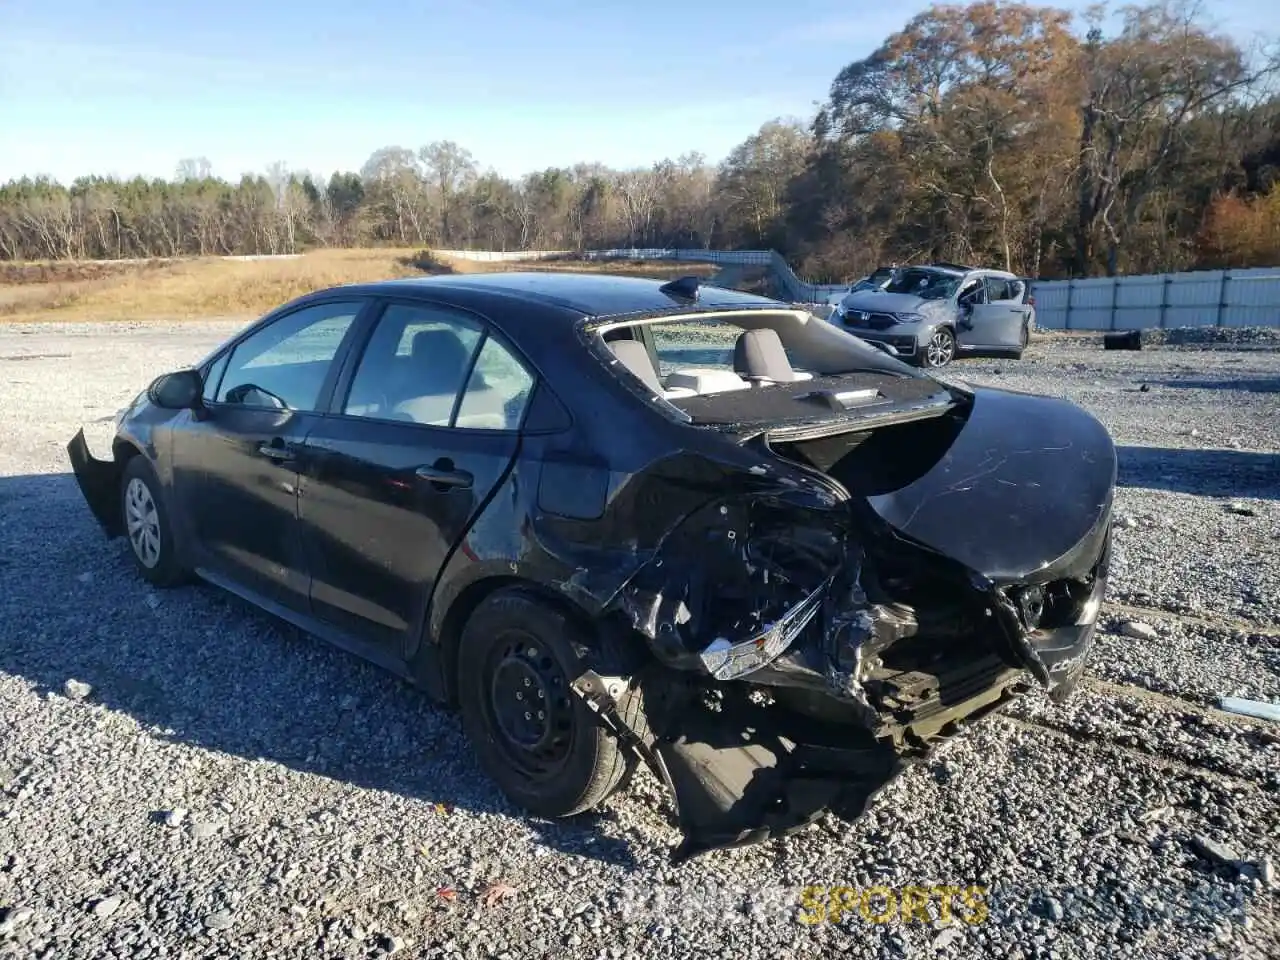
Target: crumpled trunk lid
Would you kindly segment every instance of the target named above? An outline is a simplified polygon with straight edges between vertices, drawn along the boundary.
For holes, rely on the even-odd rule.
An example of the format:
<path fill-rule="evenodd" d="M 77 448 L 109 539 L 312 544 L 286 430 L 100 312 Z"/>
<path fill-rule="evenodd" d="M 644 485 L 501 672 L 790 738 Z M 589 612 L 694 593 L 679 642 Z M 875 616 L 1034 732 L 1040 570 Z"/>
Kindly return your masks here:
<path fill-rule="evenodd" d="M 1093 559 L 1110 517 L 1117 465 L 1114 444 L 1104 426 L 1087 412 L 1064 399 L 979 388 L 966 410 L 953 412 L 950 417 L 857 434 L 832 434 L 794 442 L 785 453 L 821 469 L 866 503 L 895 533 L 946 556 L 995 583 L 1054 579 Z"/>

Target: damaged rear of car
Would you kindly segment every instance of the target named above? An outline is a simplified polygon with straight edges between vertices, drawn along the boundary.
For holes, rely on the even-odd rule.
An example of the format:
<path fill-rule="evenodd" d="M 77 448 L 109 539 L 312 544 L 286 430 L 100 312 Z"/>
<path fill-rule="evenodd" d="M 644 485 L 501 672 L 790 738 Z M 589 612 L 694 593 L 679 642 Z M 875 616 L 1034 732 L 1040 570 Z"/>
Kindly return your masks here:
<path fill-rule="evenodd" d="M 111 460 L 95 460 L 78 432 L 67 451 L 87 504 L 108 536 L 127 536 L 139 574 L 157 588 L 199 578 L 396 673 L 459 710 L 482 767 L 515 802 L 541 816 L 566 817 L 597 806 L 643 762 L 671 789 L 683 835 L 676 859 L 787 834 L 830 812 L 852 819 L 903 769 L 1031 684 L 1064 698 L 1082 673 L 1107 580 L 1116 450 L 1100 423 L 1061 399 L 945 385 L 806 311 L 738 291 L 620 277 L 536 272 L 433 277 L 320 290 L 283 306 L 228 340 L 195 367 L 163 375 L 117 417 Z"/>
<path fill-rule="evenodd" d="M 788 834 L 829 811 L 854 819 L 891 779 L 966 725 L 1000 708 L 1034 681 L 1059 700 L 1069 694 L 1083 670 L 1107 580 L 1116 456 L 1108 433 L 1094 418 L 1065 401 L 998 391 L 953 389 L 848 339 L 841 343 L 802 316 L 726 315 L 632 324 L 632 333 L 656 362 L 657 390 L 637 347 L 613 340 L 613 353 L 672 418 L 737 449 L 741 471 L 716 496 L 682 518 L 608 604 L 649 650 L 629 676 L 584 675 L 575 686 L 606 724 L 671 787 L 684 837 L 675 859 Z M 680 370 L 663 358 L 664 328 L 726 325 L 733 339 L 721 369 Z M 684 392 L 679 386 L 715 384 L 725 389 Z M 623 328 L 604 326 L 605 340 Z"/>

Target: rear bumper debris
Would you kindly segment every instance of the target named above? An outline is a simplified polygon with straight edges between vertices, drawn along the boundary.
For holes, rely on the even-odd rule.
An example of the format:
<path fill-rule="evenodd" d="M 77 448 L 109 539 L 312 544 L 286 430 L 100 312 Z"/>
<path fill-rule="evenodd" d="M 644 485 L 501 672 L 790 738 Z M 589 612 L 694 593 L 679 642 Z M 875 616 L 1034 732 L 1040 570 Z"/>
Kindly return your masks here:
<path fill-rule="evenodd" d="M 969 619 L 960 619 L 945 605 L 932 612 L 885 600 L 860 550 L 851 551 L 845 569 L 798 602 L 752 639 L 732 644 L 717 638 L 701 652 L 705 674 L 654 662 L 627 678 L 582 677 L 575 687 L 612 731 L 669 786 L 683 838 L 672 857 L 677 863 L 713 850 L 747 845 L 793 833 L 828 813 L 855 820 L 891 781 L 963 729 L 999 710 L 1032 687 L 1032 677 L 1059 702 L 1076 686 L 1092 646 L 1109 567 L 1110 537 L 1087 545 L 1099 551 L 1092 565 L 1081 562 L 1073 579 L 1029 587 L 973 582 Z M 613 707 L 623 691 L 643 697 L 644 728 L 633 731 Z"/>
<path fill-rule="evenodd" d="M 641 756 L 672 792 L 682 840 L 671 856 L 676 864 L 714 850 L 743 846 L 789 835 L 808 826 L 828 812 L 848 821 L 859 818 L 883 789 L 910 766 L 928 758 L 938 744 L 968 724 L 1002 708 L 1022 690 L 1018 671 L 1005 671 L 994 686 L 981 688 L 932 718 L 938 730 L 928 743 L 908 745 L 877 737 L 863 727 L 814 719 L 753 698 L 743 684 L 723 685 L 711 690 L 681 684 L 681 677 L 661 669 L 641 680 L 650 732 Z"/>

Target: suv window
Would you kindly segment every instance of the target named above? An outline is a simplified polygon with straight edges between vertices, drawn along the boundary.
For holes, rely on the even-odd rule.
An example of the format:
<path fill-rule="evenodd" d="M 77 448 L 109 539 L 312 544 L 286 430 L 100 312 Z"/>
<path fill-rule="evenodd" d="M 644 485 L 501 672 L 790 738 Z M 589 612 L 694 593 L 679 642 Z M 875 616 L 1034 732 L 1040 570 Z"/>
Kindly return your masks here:
<path fill-rule="evenodd" d="M 300 309 L 277 320 L 239 343 L 231 353 L 217 391 L 216 402 L 274 409 L 313 411 L 318 409 L 321 390 L 331 365 L 363 304 L 359 301 L 326 302 Z"/>
<path fill-rule="evenodd" d="M 992 303 L 1005 301 L 1013 299 L 1009 283 L 1005 278 L 994 276 L 987 276 L 985 280 L 987 300 Z"/>
<path fill-rule="evenodd" d="M 886 292 L 913 295 L 930 300 L 947 300 L 955 294 L 962 278 L 953 273 L 925 268 L 910 268 L 899 271 L 884 288 Z"/>
<path fill-rule="evenodd" d="M 958 301 L 963 304 L 975 305 L 986 303 L 985 288 L 982 277 L 967 279 L 961 286 Z"/>

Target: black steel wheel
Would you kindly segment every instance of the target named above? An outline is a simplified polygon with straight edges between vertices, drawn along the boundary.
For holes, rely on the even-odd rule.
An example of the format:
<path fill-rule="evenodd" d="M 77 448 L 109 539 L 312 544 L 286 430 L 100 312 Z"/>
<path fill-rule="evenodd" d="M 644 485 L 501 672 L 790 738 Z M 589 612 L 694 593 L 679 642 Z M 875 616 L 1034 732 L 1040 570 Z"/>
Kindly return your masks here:
<path fill-rule="evenodd" d="M 460 640 L 457 662 L 458 691 L 464 727 L 484 769 L 509 798 L 536 814 L 551 817 L 569 817 L 594 807 L 616 788 L 628 766 L 624 752 L 569 686 L 583 667 L 574 647 L 588 645 L 588 638 L 561 612 L 532 593 L 514 587 L 492 594 L 471 614 Z"/>
<path fill-rule="evenodd" d="M 551 778 L 561 771 L 571 753 L 574 734 L 573 696 L 564 673 L 546 645 L 522 629 L 509 630 L 495 639 L 484 671 L 489 680 L 489 694 L 482 704 L 488 725 L 502 735 L 496 741 L 512 764 L 532 778 Z"/>

